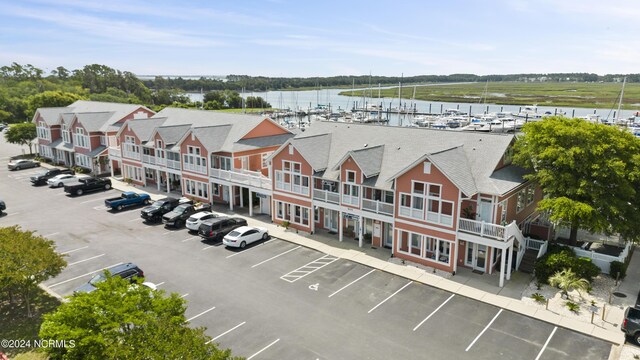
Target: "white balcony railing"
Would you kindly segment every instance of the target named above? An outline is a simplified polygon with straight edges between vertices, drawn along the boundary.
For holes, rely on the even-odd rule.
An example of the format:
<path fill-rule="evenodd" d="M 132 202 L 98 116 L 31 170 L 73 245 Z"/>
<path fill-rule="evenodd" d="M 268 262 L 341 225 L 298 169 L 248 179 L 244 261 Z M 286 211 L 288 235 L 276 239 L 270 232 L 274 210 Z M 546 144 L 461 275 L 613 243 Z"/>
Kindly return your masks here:
<path fill-rule="evenodd" d="M 317 189 L 313 189 L 313 199 L 330 203 L 339 204 L 340 202 L 340 194 L 336 192 L 332 192 L 325 190 Z"/>
<path fill-rule="evenodd" d="M 167 167 L 173 169 L 180 170 L 181 168 L 181 166 L 180 161 L 172 160 L 167 160 L 166 163 Z"/>
<path fill-rule="evenodd" d="M 342 196 L 342 203 L 345 204 L 354 206 L 358 206 L 360 201 L 360 197 L 359 196 L 355 196 L 344 194 Z"/>
<path fill-rule="evenodd" d="M 362 209 L 380 214 L 393 215 L 394 207 L 395 205 L 379 201 L 368 199 L 362 198 Z"/>
<path fill-rule="evenodd" d="M 159 157 L 155 157 L 155 164 L 163 166 L 165 166 L 167 165 L 167 161 L 166 158 Z"/>
<path fill-rule="evenodd" d="M 207 174 L 207 170 L 206 166 L 188 163 L 184 161 L 183 166 L 183 170 L 188 171 L 204 174 Z"/>
<path fill-rule="evenodd" d="M 122 155 L 122 157 L 136 160 L 140 161 L 142 157 L 140 152 L 135 152 L 123 150 Z"/>
<path fill-rule="evenodd" d="M 144 155 L 144 153 L 142 157 L 142 161 L 143 163 L 152 164 L 156 164 L 156 160 L 155 156 L 151 155 Z"/>
<path fill-rule="evenodd" d="M 464 219 L 460 218 L 459 221 L 459 231 L 476 235 L 486 237 L 492 238 L 498 240 L 506 241 L 508 239 L 505 235 L 505 226 L 468 219 Z"/>
<path fill-rule="evenodd" d="M 109 147 L 108 150 L 108 156 L 110 157 L 119 158 L 123 155 L 121 155 L 121 151 L 119 147 Z"/>
<path fill-rule="evenodd" d="M 235 183 L 257 187 L 262 189 L 271 190 L 272 187 L 271 180 L 260 172 L 241 169 L 225 170 L 217 168 L 209 168 L 211 178 L 214 178 L 224 180 Z"/>

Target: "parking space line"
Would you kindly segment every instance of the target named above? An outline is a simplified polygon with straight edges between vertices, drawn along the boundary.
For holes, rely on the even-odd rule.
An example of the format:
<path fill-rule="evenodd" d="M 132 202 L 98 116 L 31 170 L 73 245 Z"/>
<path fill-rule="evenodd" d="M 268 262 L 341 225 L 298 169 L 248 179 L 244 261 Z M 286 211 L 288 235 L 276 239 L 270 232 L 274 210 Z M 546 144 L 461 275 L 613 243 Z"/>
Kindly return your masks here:
<path fill-rule="evenodd" d="M 214 341 L 223 336 L 236 329 L 245 324 L 246 324 L 246 322 L 242 322 L 234 327 L 213 338 L 205 343 L 206 344 L 208 344 Z"/>
<path fill-rule="evenodd" d="M 265 245 L 272 243 L 274 242 L 272 241 L 265 241 L 267 242 L 262 242 L 257 245 L 247 249 L 245 248 L 244 250 L 240 251 L 238 251 L 226 257 L 227 259 L 246 252 L 251 250 L 252 249 L 258 248 Z"/>
<path fill-rule="evenodd" d="M 453 294 L 448 298 L 439 306 L 423 320 L 417 325 L 413 328 L 413 331 L 415 331 L 424 323 L 438 311 L 448 302 L 456 295 L 454 294 Z"/>
<path fill-rule="evenodd" d="M 136 218 L 129 220 L 128 221 L 128 222 L 139 221 L 140 219 L 140 217 L 136 217 Z"/>
<path fill-rule="evenodd" d="M 59 232 L 54 232 L 54 233 L 43 235 L 44 238 L 46 238 L 59 234 Z"/>
<path fill-rule="evenodd" d="M 191 237 L 183 240 L 180 242 L 185 242 L 197 239 L 200 237 L 198 236 L 193 236 Z"/>
<path fill-rule="evenodd" d="M 540 359 L 542 355 L 555 333 L 557 329 L 557 326 L 555 326 L 540 351 L 535 359 L 535 360 L 539 360 Z"/>
<path fill-rule="evenodd" d="M 86 203 L 98 201 L 108 199 L 112 197 L 113 196 L 108 196 L 104 197 L 95 199 L 87 200 L 79 203 L 82 204 L 86 204 Z"/>
<path fill-rule="evenodd" d="M 274 256 L 259 263 L 252 266 L 251 268 L 254 268 L 267 262 L 281 256 L 293 251 L 299 248 L 301 248 L 301 246 L 297 246 L 297 247 L 291 249 L 279 254 Z"/>
<path fill-rule="evenodd" d="M 247 358 L 247 360 L 250 360 L 276 343 L 280 341 L 279 337 L 278 339 L 277 339 L 265 347 L 254 354 Z"/>
<path fill-rule="evenodd" d="M 88 248 L 88 246 L 83 246 L 85 247 L 82 247 L 75 249 L 60 253 L 61 254 L 63 255 L 78 251 L 84 249 Z"/>
<path fill-rule="evenodd" d="M 21 212 L 17 212 L 13 213 L 7 213 L 6 216 L 8 217 L 21 214 Z"/>
<path fill-rule="evenodd" d="M 73 278 L 51 285 L 47 286 L 50 288 L 78 279 L 104 270 L 118 265 L 122 264 L 122 262 L 116 264 L 99 269 Z"/>
<path fill-rule="evenodd" d="M 125 215 L 130 214 L 130 213 L 126 211 L 122 211 L 120 212 L 112 215 L 115 216 L 121 216 Z M 105 207 L 105 208 L 108 212 L 109 209 Z M 136 218 L 136 220 L 140 219 L 138 218 L 140 217 Z"/>
<path fill-rule="evenodd" d="M 164 284 L 166 282 L 161 282 L 157 284 L 156 285 L 156 286 L 160 286 Z"/>
<path fill-rule="evenodd" d="M 281 279 L 286 281 L 292 283 L 332 263 L 340 259 L 330 255 L 325 255 L 319 258 L 288 273 L 280 277 Z"/>
<path fill-rule="evenodd" d="M 211 249 L 212 248 L 216 247 L 216 245 L 209 245 L 206 247 L 201 249 L 202 251 Z"/>
<path fill-rule="evenodd" d="M 468 352 L 470 348 L 474 345 L 477 340 L 481 337 L 497 318 L 503 310 L 504 309 L 500 309 L 496 315 L 494 317 L 487 325 L 477 336 L 469 345 L 465 350 L 465 352 Z"/>
<path fill-rule="evenodd" d="M 163 236 L 173 233 L 173 231 L 168 231 L 161 234 Z"/>
<path fill-rule="evenodd" d="M 391 298 L 407 287 L 413 283 L 413 281 L 409 281 L 409 282 L 388 297 L 378 304 L 368 311 L 368 313 L 370 313 L 383 304 Z"/>
<path fill-rule="evenodd" d="M 99 258 L 105 255 L 104 253 L 102 254 L 85 259 L 81 260 L 71 263 L 70 263 L 66 266 L 71 266 L 77 264 L 88 261 L 98 258 Z"/>
<path fill-rule="evenodd" d="M 102 205 L 98 206 L 93 207 L 93 209 L 99 211 L 103 211 L 109 209 L 106 206 Z"/>
<path fill-rule="evenodd" d="M 215 306 L 211 308 L 202 312 L 201 313 L 190 318 L 185 321 L 189 322 L 194 319 L 211 311 L 215 309 Z"/>
<path fill-rule="evenodd" d="M 189 293 L 186 293 L 182 295 L 179 297 L 183 298 L 189 295 Z"/>
<path fill-rule="evenodd" d="M 375 271 L 375 269 L 370 270 L 370 271 L 363 275 L 346 285 L 341 288 L 328 296 L 330 298 L 346 288 L 358 281 Z"/>

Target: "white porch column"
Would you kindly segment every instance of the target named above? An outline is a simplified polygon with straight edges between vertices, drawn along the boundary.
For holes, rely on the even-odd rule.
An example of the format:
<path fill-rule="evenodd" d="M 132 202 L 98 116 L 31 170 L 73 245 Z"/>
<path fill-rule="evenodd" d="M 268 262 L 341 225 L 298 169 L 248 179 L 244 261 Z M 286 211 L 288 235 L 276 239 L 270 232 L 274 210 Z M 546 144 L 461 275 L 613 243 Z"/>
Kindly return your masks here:
<path fill-rule="evenodd" d="M 160 170 L 158 169 L 156 169 L 156 179 L 157 191 L 160 191 L 161 177 Z"/>
<path fill-rule="evenodd" d="M 113 162 L 112 164 L 112 160 L 108 160 L 111 162 L 110 167 L 110 168 L 111 177 L 114 177 L 115 176 Z"/>
<path fill-rule="evenodd" d="M 312 235 L 315 231 L 315 217 L 316 205 L 315 207 L 312 203 L 311 209 L 310 220 L 310 227 L 311 233 Z"/>
<path fill-rule="evenodd" d="M 243 207 L 244 206 L 243 193 L 243 189 L 241 186 L 239 189 L 240 203 L 240 207 Z"/>
<path fill-rule="evenodd" d="M 252 192 L 249 188 L 248 197 L 249 195 L 249 202 L 248 200 L 249 206 L 249 215 L 250 217 L 253 216 L 253 199 Z"/>
<path fill-rule="evenodd" d="M 166 176 L 167 190 L 167 194 L 169 194 L 171 189 L 170 186 L 170 181 L 171 183 L 170 177 L 168 172 L 166 172 Z"/>
<path fill-rule="evenodd" d="M 502 249 L 501 262 L 500 273 L 500 277 L 499 286 L 502 287 L 504 286 L 505 269 L 505 265 L 506 249 Z"/>
<path fill-rule="evenodd" d="M 339 241 L 342 242 L 343 240 L 343 213 L 340 209 L 339 214 L 339 224 L 338 229 Z"/>
<path fill-rule="evenodd" d="M 229 185 L 230 191 L 230 196 L 229 207 L 230 211 L 233 211 L 233 209 L 235 198 L 234 186 L 232 184 L 230 187 Z"/>
<path fill-rule="evenodd" d="M 363 227 L 364 218 L 361 216 L 360 215 L 358 222 L 358 237 L 359 247 L 362 248 L 363 246 L 363 231 L 364 225 Z"/>
<path fill-rule="evenodd" d="M 507 249 L 509 254 L 508 258 L 507 267 L 506 279 L 510 281 L 512 265 L 513 253 L 513 244 Z"/>

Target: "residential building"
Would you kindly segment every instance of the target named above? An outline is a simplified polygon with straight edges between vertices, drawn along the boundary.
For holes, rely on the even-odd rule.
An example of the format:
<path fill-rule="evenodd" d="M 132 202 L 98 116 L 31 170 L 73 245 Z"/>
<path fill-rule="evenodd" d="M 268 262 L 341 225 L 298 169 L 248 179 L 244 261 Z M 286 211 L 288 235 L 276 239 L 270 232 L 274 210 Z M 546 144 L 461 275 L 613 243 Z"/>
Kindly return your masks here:
<path fill-rule="evenodd" d="M 116 145 L 109 149 L 110 160 L 113 164 L 112 168 L 121 167 L 123 177 L 136 184 L 155 187 L 168 193 L 175 192 L 206 202 L 228 203 L 230 209 L 239 206 L 248 208 L 250 216 L 254 211 L 270 215 L 271 205 L 272 183 L 268 176 L 269 172 L 267 158 L 286 141 L 295 135 L 270 119 L 258 116 L 186 109 L 166 108 L 151 118 L 142 120 L 130 120 L 123 125 L 116 135 Z"/>
<path fill-rule="evenodd" d="M 107 156 L 107 148 L 111 137 L 113 137 L 124 122 L 130 119 L 147 118 L 155 113 L 149 109 L 140 105 L 88 101 L 79 100 L 66 107 L 46 108 L 40 108 L 35 112 L 32 122 L 36 123 L 38 148 L 40 156 L 49 159 L 55 163 L 67 166 L 79 166 L 86 169 L 95 174 L 109 173 L 111 171 L 120 169 L 111 169 Z"/>
<path fill-rule="evenodd" d="M 358 241 L 359 246 L 388 247 L 393 256 L 452 273 L 459 267 L 466 267 L 484 273 L 490 273 L 497 269 L 501 270 L 500 285 L 510 274 L 525 246 L 520 227 L 537 215 L 535 208 L 542 195 L 538 188 L 524 180 L 524 170 L 511 164 L 511 158 L 514 135 L 450 131 L 323 122 L 314 125 L 286 142 L 270 157 L 273 183 L 273 220 L 306 232 L 326 231 L 336 234 L 340 241 Z"/>

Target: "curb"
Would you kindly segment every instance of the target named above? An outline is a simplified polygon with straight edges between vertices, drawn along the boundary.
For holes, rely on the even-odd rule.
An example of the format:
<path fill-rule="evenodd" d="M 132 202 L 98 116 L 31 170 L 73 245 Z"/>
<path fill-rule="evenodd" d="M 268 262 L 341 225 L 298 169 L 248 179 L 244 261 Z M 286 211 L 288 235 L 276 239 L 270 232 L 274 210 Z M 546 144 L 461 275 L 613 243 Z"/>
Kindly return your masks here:
<path fill-rule="evenodd" d="M 48 294 L 56 298 L 62 302 L 65 303 L 69 301 L 69 299 L 62 296 L 51 289 L 47 286 L 41 283 L 37 286 Z"/>

